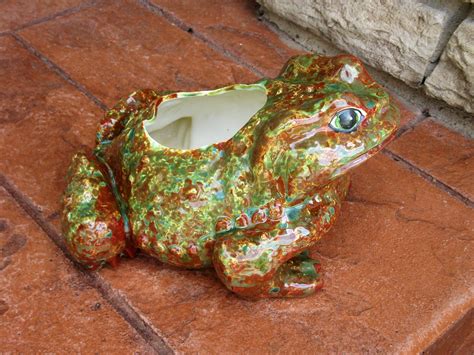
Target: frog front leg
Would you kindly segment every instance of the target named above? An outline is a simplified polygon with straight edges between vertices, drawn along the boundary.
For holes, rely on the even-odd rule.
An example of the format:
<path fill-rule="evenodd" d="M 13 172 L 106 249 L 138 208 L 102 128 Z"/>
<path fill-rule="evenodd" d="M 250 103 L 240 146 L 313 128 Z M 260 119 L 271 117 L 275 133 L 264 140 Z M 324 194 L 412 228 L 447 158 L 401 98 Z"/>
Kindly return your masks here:
<path fill-rule="evenodd" d="M 95 157 L 79 153 L 73 157 L 68 173 L 68 184 L 63 199 L 62 222 L 66 245 L 74 258 L 81 264 L 90 269 L 95 269 L 108 262 L 113 265 L 117 263 L 119 255 L 123 252 L 132 251 L 127 246 L 125 223 L 107 177 L 107 173 Z"/>
<path fill-rule="evenodd" d="M 342 197 L 346 194 L 349 181 L 345 179 L 321 193 L 316 195 L 295 212 L 290 209 L 298 206 L 289 207 L 285 218 L 271 229 L 264 225 L 247 230 L 242 230 L 222 236 L 216 242 L 214 250 L 214 265 L 221 280 L 230 290 L 242 296 L 253 298 L 276 297 L 296 297 L 309 295 L 321 288 L 322 284 L 319 273 L 319 263 L 307 256 L 306 251 L 329 230 L 339 212 Z M 293 221 L 289 220 L 289 215 L 293 215 Z"/>
<path fill-rule="evenodd" d="M 293 297 L 309 295 L 321 287 L 318 272 L 318 264 L 309 258 L 305 258 L 303 253 L 317 240 L 319 236 L 310 236 L 308 230 L 302 227 L 279 229 L 248 234 L 240 231 L 232 235 L 224 236 L 217 240 L 214 250 L 214 266 L 222 282 L 232 291 L 244 297 L 254 298 L 273 297 Z"/>

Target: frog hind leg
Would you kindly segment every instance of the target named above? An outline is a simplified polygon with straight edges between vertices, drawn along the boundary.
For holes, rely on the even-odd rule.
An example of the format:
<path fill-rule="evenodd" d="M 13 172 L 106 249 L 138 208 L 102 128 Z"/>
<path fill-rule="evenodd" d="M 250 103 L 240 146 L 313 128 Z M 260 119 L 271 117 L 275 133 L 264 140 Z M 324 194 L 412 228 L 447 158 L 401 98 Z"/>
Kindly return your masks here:
<path fill-rule="evenodd" d="M 108 263 L 115 267 L 121 253 L 133 254 L 133 249 L 127 243 L 124 218 L 120 212 L 118 205 L 108 181 L 106 172 L 94 156 L 78 153 L 73 158 L 68 173 L 67 181 L 68 185 L 63 196 L 63 205 L 61 217 L 63 232 L 67 248 L 76 261 L 89 269 L 96 269 Z"/>

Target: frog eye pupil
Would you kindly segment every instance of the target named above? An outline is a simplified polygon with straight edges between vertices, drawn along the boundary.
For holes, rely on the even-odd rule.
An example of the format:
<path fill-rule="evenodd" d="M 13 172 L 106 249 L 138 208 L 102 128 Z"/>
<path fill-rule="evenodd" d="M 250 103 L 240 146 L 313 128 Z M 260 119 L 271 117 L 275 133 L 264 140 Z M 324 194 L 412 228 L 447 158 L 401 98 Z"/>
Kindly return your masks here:
<path fill-rule="evenodd" d="M 341 111 L 336 114 L 329 125 L 334 131 L 338 132 L 349 133 L 355 131 L 357 127 L 364 117 L 363 113 L 359 110 L 354 108 L 349 108 Z"/>
<path fill-rule="evenodd" d="M 357 122 L 357 117 L 358 119 L 356 112 L 353 110 L 343 110 L 339 115 L 339 123 L 342 129 L 351 129 Z"/>

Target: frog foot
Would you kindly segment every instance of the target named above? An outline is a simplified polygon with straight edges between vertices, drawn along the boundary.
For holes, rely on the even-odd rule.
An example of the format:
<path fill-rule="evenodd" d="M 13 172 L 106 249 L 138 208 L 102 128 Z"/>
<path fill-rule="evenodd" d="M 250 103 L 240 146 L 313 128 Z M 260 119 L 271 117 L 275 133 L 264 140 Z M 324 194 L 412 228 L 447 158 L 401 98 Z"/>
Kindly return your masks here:
<path fill-rule="evenodd" d="M 322 288 L 323 284 L 320 274 L 320 263 L 310 258 L 305 251 L 314 241 L 304 228 L 287 230 L 264 232 L 258 235 L 254 234 L 250 235 L 240 232 L 232 235 L 224 236 L 217 241 L 214 250 L 214 265 L 218 275 L 227 288 L 243 297 L 252 298 L 283 297 L 300 297 L 309 295 Z"/>
<path fill-rule="evenodd" d="M 124 219 L 121 213 L 113 192 L 109 184 L 107 172 L 93 156 L 80 153 L 74 156 L 68 172 L 67 180 L 68 184 L 63 199 L 63 206 L 61 219 L 67 248 L 73 257 L 88 269 L 96 269 L 108 263 L 114 267 L 118 264 L 119 257 L 123 252 L 130 256 L 134 255 L 134 247 L 127 242 Z"/>
<path fill-rule="evenodd" d="M 302 253 L 300 255 L 288 261 L 279 267 L 269 286 L 269 290 L 268 290 L 270 297 L 299 297 L 308 295 L 320 290 L 323 286 L 323 282 L 320 275 L 321 265 L 319 261 L 304 257 Z"/>

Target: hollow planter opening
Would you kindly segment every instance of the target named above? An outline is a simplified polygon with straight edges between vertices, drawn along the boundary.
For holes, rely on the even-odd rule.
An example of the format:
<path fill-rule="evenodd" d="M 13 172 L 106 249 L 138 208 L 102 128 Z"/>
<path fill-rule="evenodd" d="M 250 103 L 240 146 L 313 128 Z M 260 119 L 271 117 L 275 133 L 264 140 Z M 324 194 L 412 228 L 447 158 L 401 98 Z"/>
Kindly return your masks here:
<path fill-rule="evenodd" d="M 159 105 L 156 115 L 153 119 L 145 123 L 145 128 L 149 136 L 159 144 L 167 147 L 184 150 L 189 149 L 195 149 L 226 141 L 234 136 L 249 120 L 257 112 L 264 106 L 267 99 L 266 89 L 261 85 L 255 84 L 253 85 L 242 85 L 210 91 L 206 91 L 190 93 L 179 93 L 177 98 L 165 101 Z"/>

